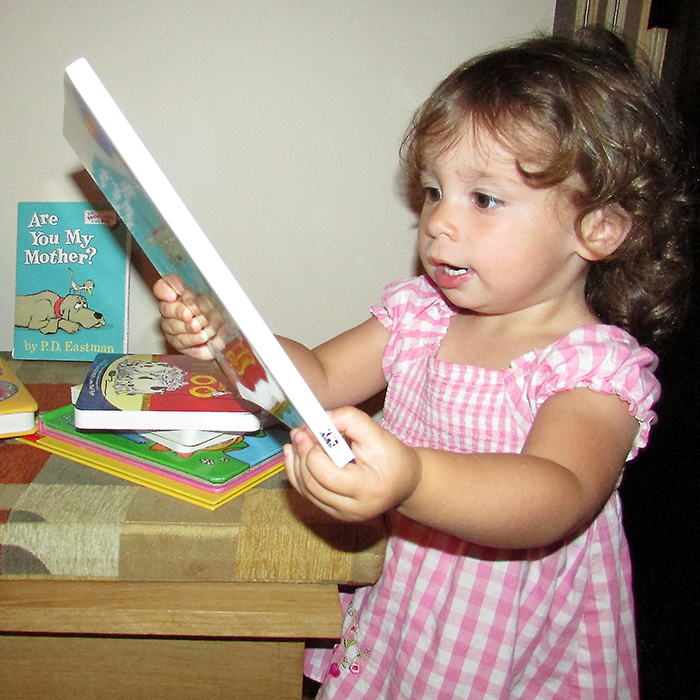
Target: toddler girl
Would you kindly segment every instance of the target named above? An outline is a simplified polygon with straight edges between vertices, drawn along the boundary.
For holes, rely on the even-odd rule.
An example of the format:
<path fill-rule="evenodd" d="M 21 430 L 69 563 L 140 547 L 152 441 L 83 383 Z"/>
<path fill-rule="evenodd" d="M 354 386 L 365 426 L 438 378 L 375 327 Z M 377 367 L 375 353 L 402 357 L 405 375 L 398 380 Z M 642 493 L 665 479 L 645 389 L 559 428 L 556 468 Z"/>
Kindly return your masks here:
<path fill-rule="evenodd" d="M 660 387 L 652 374 L 658 360 L 649 348 L 679 323 L 687 269 L 682 245 L 688 209 L 677 156 L 673 122 L 652 80 L 635 67 L 622 43 L 606 32 L 588 30 L 573 39 L 539 38 L 471 60 L 446 78 L 417 113 L 405 139 L 403 156 L 411 202 L 419 202 L 418 248 L 425 275 L 390 284 L 369 320 L 311 351 L 284 338 L 281 342 L 348 440 L 357 459 L 337 469 L 304 428 L 294 431 L 284 459 L 291 484 L 319 507 L 343 520 L 363 520 L 386 512 L 390 535 L 383 573 L 376 585 L 358 589 L 347 604 L 342 640 L 333 651 L 309 651 L 305 673 L 323 682 L 322 698 L 633 698 L 638 695 L 630 566 L 617 489 L 625 462 L 646 444 Z M 175 348 L 204 357 L 210 328 L 181 303 L 177 283 L 156 283 L 164 332 Z M 388 387 L 381 425 L 350 407 Z"/>

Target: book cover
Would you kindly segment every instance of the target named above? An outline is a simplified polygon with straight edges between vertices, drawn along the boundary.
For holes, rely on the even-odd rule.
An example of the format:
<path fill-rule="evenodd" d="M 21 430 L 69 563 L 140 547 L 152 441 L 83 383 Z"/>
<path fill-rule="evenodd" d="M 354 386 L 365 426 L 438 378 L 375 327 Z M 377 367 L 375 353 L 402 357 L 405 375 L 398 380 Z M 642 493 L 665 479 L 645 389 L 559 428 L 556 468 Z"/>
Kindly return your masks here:
<path fill-rule="evenodd" d="M 254 432 L 260 429 L 259 418 L 241 405 L 234 394 L 234 389 L 216 362 L 199 360 L 186 355 L 140 354 L 98 354 L 93 361 L 75 403 L 75 423 L 80 429 L 145 431 L 186 429 L 237 433 Z"/>
<path fill-rule="evenodd" d="M 167 472 L 171 478 L 184 478 L 202 488 L 214 489 L 229 488 L 236 479 L 240 480 L 251 474 L 251 470 L 267 469 L 272 463 L 280 465 L 282 446 L 288 439 L 288 431 L 280 427 L 267 428 L 252 434 L 230 436 L 226 442 L 192 452 L 180 453 L 167 448 L 141 433 L 98 431 L 82 431 L 75 426 L 74 407 L 67 406 L 42 414 L 40 418 L 39 433 L 50 437 L 59 438 L 90 450 L 117 458 L 144 469 L 157 469 L 159 473 Z"/>
<path fill-rule="evenodd" d="M 2 357 L 0 357 L 0 438 L 10 437 L 29 434 L 36 430 L 36 413 L 38 407 L 36 402 L 30 393 Z"/>
<path fill-rule="evenodd" d="M 130 235 L 107 202 L 100 208 L 81 202 L 19 202 L 18 208 L 15 310 L 13 356 L 20 359 L 92 360 L 98 352 L 124 352 L 128 350 L 127 335 Z"/>
<path fill-rule="evenodd" d="M 63 133 L 90 175 L 124 221 L 129 230 L 161 276 L 176 279 L 185 286 L 183 298 L 197 304 L 217 334 L 208 342 L 212 352 L 228 377 L 238 384 L 240 395 L 257 404 L 291 428 L 306 424 L 335 463 L 342 467 L 353 459 L 352 451 L 281 346 L 105 88 L 86 60 L 82 58 L 67 66 L 64 80 L 65 98 Z"/>

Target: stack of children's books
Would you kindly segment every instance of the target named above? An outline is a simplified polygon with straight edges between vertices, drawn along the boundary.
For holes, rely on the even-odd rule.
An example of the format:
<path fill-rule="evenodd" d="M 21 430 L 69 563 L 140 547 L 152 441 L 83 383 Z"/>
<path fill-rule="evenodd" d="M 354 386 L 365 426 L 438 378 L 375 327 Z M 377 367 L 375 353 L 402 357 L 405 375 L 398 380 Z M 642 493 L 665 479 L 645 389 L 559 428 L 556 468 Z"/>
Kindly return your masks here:
<path fill-rule="evenodd" d="M 216 362 L 208 362 L 181 355 L 97 354 L 82 385 L 74 388 L 73 404 L 40 415 L 37 432 L 20 439 L 40 448 L 206 508 L 215 509 L 283 469 L 282 446 L 288 439 L 288 430 L 282 426 L 263 427 L 256 413 L 241 405 Z"/>

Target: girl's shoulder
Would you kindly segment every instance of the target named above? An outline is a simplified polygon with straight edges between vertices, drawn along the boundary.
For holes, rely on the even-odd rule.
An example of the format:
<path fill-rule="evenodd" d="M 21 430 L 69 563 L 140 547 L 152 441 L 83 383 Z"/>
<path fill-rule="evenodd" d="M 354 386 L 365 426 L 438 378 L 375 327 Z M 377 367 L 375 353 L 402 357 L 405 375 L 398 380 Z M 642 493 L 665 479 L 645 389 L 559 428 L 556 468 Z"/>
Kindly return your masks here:
<path fill-rule="evenodd" d="M 616 395 L 628 404 L 631 415 L 635 416 L 643 427 L 634 451 L 646 443 L 649 427 L 656 420 L 652 408 L 660 395 L 660 385 L 654 374 L 659 360 L 652 351 L 640 345 L 630 334 L 616 326 L 591 324 L 576 329 L 567 335 L 544 348 L 534 350 L 515 361 L 512 366 L 513 374 L 521 376 L 527 387 L 530 401 L 539 406 L 548 398 L 558 392 L 585 387 L 597 392 Z"/>
<path fill-rule="evenodd" d="M 372 313 L 391 333 L 395 333 L 399 328 L 416 325 L 422 327 L 438 326 L 444 330 L 449 326 L 449 320 L 456 312 L 448 303 L 440 292 L 433 285 L 428 276 L 419 276 L 390 283 L 384 290 L 382 297 L 381 305 L 372 308 Z"/>
<path fill-rule="evenodd" d="M 534 360 L 558 367 L 569 373 L 586 372 L 596 368 L 603 371 L 607 368 L 611 370 L 620 366 L 643 366 L 653 373 L 658 366 L 658 357 L 648 348 L 641 346 L 632 335 L 617 326 L 601 324 L 588 324 L 575 329 L 565 336 L 555 341 L 545 348 L 532 351 L 520 359 L 524 361 Z"/>

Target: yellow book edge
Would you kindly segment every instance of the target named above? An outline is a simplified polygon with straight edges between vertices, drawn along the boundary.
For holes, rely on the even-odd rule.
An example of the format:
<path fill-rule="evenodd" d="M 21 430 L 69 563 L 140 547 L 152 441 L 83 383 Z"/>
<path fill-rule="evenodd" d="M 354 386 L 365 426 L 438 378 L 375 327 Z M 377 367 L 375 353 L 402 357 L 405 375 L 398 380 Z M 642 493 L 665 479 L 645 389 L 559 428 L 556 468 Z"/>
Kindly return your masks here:
<path fill-rule="evenodd" d="M 52 437 L 42 435 L 31 439 L 19 437 L 18 441 L 31 445 L 51 453 L 59 455 L 109 474 L 122 478 L 131 482 L 210 510 L 214 510 L 254 487 L 266 479 L 283 470 L 284 466 L 282 456 L 267 469 L 245 482 L 229 490 L 218 493 L 211 493 L 186 484 L 169 479 L 160 475 L 123 462 L 117 459 L 102 455 L 97 455 L 88 449 L 67 443 Z"/>

